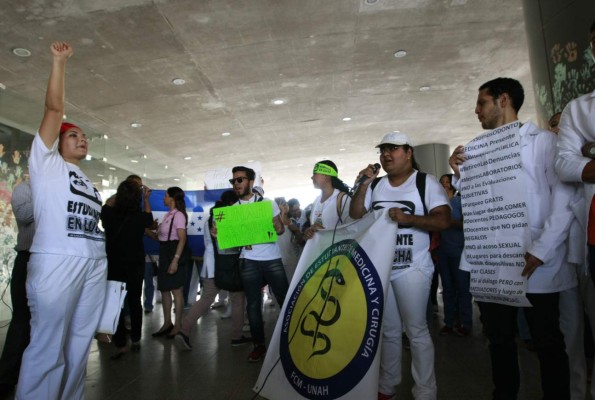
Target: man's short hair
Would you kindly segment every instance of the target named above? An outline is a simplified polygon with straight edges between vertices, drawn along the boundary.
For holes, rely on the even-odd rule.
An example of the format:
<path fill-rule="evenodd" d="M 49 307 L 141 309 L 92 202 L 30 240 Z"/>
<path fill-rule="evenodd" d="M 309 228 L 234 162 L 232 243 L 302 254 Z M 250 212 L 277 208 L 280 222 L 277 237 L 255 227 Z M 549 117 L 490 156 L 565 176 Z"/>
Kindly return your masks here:
<path fill-rule="evenodd" d="M 248 179 L 249 180 L 255 180 L 256 175 L 254 170 L 250 168 L 242 166 L 237 166 L 232 168 L 232 173 L 236 174 L 234 173 L 239 172 L 245 172 Z"/>
<path fill-rule="evenodd" d="M 142 178 L 138 175 L 133 174 L 131 175 L 130 175 L 124 180 L 129 181 L 138 181 L 142 182 Z"/>
<path fill-rule="evenodd" d="M 479 87 L 479 91 L 487 88 L 487 93 L 495 99 L 499 98 L 503 93 L 507 93 L 512 101 L 512 106 L 517 113 L 518 113 L 524 102 L 524 91 L 522 86 L 519 81 L 511 78 L 506 78 L 500 77 L 485 83 Z"/>
<path fill-rule="evenodd" d="M 288 201 L 287 203 L 289 207 L 293 207 L 293 206 L 297 205 L 299 206 L 300 204 L 298 200 L 299 199 L 293 198 L 289 200 Z"/>

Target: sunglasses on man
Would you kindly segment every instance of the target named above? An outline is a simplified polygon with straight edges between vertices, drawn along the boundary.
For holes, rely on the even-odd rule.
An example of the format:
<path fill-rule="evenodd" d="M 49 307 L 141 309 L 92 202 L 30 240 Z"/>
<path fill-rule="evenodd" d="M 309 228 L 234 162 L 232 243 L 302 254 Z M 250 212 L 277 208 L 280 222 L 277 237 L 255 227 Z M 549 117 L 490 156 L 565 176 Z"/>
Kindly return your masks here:
<path fill-rule="evenodd" d="M 229 179 L 230 184 L 234 185 L 236 182 L 240 184 L 243 183 L 244 180 L 248 180 L 248 178 L 246 177 L 239 177 L 235 178 Z"/>

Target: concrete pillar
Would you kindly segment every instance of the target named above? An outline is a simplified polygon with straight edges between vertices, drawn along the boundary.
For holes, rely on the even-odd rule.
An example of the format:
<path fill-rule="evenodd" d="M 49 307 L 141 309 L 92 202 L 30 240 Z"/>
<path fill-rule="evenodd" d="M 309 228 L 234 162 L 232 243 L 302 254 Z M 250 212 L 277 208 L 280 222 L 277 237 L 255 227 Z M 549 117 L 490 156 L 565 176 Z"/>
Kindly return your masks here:
<path fill-rule="evenodd" d="M 595 89 L 595 65 L 589 47 L 589 29 L 595 18 L 595 0 L 523 0 L 523 5 L 533 83 L 533 91 L 525 86 L 525 95 L 528 96 L 534 91 L 538 123 L 545 128 L 550 116 L 561 111 L 569 101 Z"/>

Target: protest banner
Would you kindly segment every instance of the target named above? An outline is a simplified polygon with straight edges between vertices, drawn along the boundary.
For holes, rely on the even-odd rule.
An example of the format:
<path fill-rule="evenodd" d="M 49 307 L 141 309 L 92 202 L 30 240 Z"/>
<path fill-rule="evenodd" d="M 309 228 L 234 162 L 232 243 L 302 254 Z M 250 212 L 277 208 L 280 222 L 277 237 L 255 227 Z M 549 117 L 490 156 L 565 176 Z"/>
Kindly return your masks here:
<path fill-rule="evenodd" d="M 531 306 L 525 296 L 527 285 L 527 278 L 520 276 L 525 264 L 524 256 L 530 241 L 530 236 L 525 179 L 522 167 L 520 143 L 519 122 L 514 122 L 480 135 L 467 144 L 464 149 L 466 160 L 460 168 L 461 178 L 459 184 L 461 195 L 464 225 L 465 246 L 461 262 L 461 268 L 471 272 L 470 290 L 476 300 L 518 306 Z"/>
<path fill-rule="evenodd" d="M 388 216 L 388 210 L 378 210 L 353 223 L 341 226 L 335 230 L 320 230 L 306 244 L 287 294 L 257 382 L 254 389 L 261 396 L 271 400 L 312 399 L 318 400 L 347 399 L 357 400 L 377 398 L 378 385 L 382 318 L 396 240 L 397 226 Z"/>
<path fill-rule="evenodd" d="M 273 210 L 271 201 L 263 201 L 254 203 L 218 208 L 214 210 L 213 215 L 217 230 L 217 242 L 220 249 L 225 249 L 242 246 L 274 242 L 277 240 L 277 235 L 273 225 Z"/>

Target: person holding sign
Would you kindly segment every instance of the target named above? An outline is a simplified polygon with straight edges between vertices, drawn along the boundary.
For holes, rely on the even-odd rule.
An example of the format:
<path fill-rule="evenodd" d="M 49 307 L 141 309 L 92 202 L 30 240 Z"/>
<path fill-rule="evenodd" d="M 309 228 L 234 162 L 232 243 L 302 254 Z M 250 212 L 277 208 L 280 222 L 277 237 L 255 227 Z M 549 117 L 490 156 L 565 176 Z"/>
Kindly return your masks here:
<path fill-rule="evenodd" d="M 281 257 L 279 246 L 276 241 L 271 243 L 247 245 L 243 247 L 240 256 L 244 261 L 240 269 L 242 281 L 247 301 L 247 311 L 254 347 L 248 358 L 248 362 L 257 362 L 262 360 L 266 353 L 264 330 L 262 315 L 262 296 L 261 289 L 266 283 L 270 286 L 279 304 L 283 304 L 289 285 Z M 252 192 L 255 178 L 255 171 L 249 168 L 241 166 L 237 166 L 232 169 L 233 177 L 230 181 L 239 199 L 235 206 L 270 200 L 266 200 Z M 275 230 L 278 235 L 284 233 L 284 226 L 279 216 L 280 212 L 279 208 L 275 202 L 271 202 L 273 212 L 271 216 Z M 254 229 L 259 229 L 255 225 Z"/>
<path fill-rule="evenodd" d="M 335 164 L 329 160 L 324 160 L 315 164 L 312 179 L 314 187 L 321 190 L 321 195 L 317 197 L 313 204 L 310 216 L 310 227 L 304 231 L 304 236 L 309 239 L 320 229 L 333 229 L 339 224 L 344 224 L 350 221 L 349 212 L 350 198 L 349 193 L 349 189 L 338 177 L 338 170 Z"/>
<path fill-rule="evenodd" d="M 449 163 L 455 174 L 453 185 L 459 188 L 462 195 L 465 230 L 465 248 L 460 268 L 471 271 L 471 282 L 478 282 L 478 275 L 484 283 L 496 277 L 499 286 L 492 287 L 476 285 L 476 289 L 494 290 L 490 294 L 474 291 L 481 300 L 482 319 L 489 342 L 494 387 L 492 399 L 516 399 L 519 391 L 520 376 L 515 338 L 517 307 L 529 303 L 530 307 L 525 308 L 528 325 L 539 356 L 543 399 L 562 400 L 570 398 L 568 359 L 565 350 L 564 339 L 560 330 L 558 305 L 559 293 L 574 284 L 560 278 L 560 268 L 567 268 L 565 243 L 573 216 L 569 206 L 574 190 L 560 182 L 554 171 L 556 152 L 556 138 L 553 133 L 540 129 L 530 122 L 520 125 L 517 115 L 524 101 L 524 92 L 520 82 L 510 78 L 498 78 L 480 85 L 475 111 L 483 128 L 493 130 L 485 134 L 487 139 L 481 142 L 472 141 L 467 147 L 458 146 L 451 155 Z M 465 149 L 471 153 L 478 148 L 491 157 L 487 164 L 491 164 L 496 158 L 519 157 L 509 168 L 492 169 L 481 169 L 476 157 L 470 159 Z M 528 214 L 528 224 L 519 223 L 511 228 L 504 216 Z M 470 233 L 477 216 L 485 214 L 488 222 L 482 223 L 489 230 Z M 502 200 L 517 194 L 526 195 L 526 202 L 512 204 Z M 468 182 L 462 172 L 474 177 L 472 166 L 477 166 L 482 179 Z M 507 285 L 508 281 L 526 285 L 526 294 Z M 476 237 L 495 237 L 495 252 L 487 240 L 477 242 Z M 515 253 L 520 253 L 521 265 L 507 262 Z M 523 238 L 523 242 L 509 243 L 506 239 L 512 236 Z M 501 150 L 504 139 L 510 139 L 510 147 Z M 502 190 L 503 176 L 507 179 L 506 191 Z M 503 273 L 510 274 L 508 279 L 497 278 Z M 503 175 L 506 169 L 514 171 L 511 175 Z M 484 192 L 489 193 L 486 199 L 479 200 Z M 500 209 L 507 210 L 504 214 L 496 214 Z M 506 132 L 503 139 L 499 132 Z M 485 272 L 496 275 L 480 275 Z M 475 241 L 477 246 L 469 247 Z"/>
<path fill-rule="evenodd" d="M 420 173 L 409 137 L 404 133 L 392 132 L 385 135 L 377 146 L 381 165 L 388 175 L 376 179 L 379 171 L 372 165 L 361 171 L 357 179 L 360 183 L 352 198 L 349 211 L 350 216 L 355 219 L 362 218 L 367 211 L 389 208 L 389 216 L 398 226 L 396 247 L 386 250 L 394 253 L 392 269 L 386 300 L 382 326 L 383 335 L 378 400 L 392 398 L 401 379 L 402 333 L 404 328 L 409 339 L 412 356 L 412 375 L 415 382 L 413 393 L 416 400 L 435 400 L 438 395 L 434 370 L 434 346 L 427 326 L 426 313 L 434 267 L 430 252 L 430 231 L 445 230 L 450 224 L 451 213 L 448 199 L 444 190 L 433 176 Z"/>

